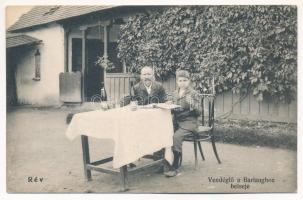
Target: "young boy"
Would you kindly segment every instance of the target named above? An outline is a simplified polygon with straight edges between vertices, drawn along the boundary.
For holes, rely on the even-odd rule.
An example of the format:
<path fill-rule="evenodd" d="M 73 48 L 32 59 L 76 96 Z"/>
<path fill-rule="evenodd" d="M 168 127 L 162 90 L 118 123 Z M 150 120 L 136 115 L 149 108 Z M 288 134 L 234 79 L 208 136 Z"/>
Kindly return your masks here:
<path fill-rule="evenodd" d="M 169 170 L 163 173 L 168 177 L 172 177 L 178 174 L 178 169 L 181 157 L 182 147 L 182 143 L 185 136 L 192 133 L 192 131 L 196 130 L 197 126 L 197 119 L 200 113 L 199 110 L 199 99 L 196 91 L 193 90 L 190 85 L 190 75 L 188 71 L 182 70 L 176 71 L 176 76 L 177 90 L 173 94 L 172 100 L 174 104 L 180 105 L 182 107 L 177 109 L 173 110 L 174 120 L 174 126 L 173 147 L 174 159 L 172 167 L 167 163 Z"/>

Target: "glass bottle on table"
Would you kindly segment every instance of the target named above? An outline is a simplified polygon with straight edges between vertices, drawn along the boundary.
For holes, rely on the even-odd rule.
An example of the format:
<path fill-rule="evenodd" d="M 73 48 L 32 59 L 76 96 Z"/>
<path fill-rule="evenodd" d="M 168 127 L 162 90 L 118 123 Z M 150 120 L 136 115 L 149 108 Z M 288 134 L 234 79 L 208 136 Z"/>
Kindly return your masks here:
<path fill-rule="evenodd" d="M 106 101 L 107 101 L 107 94 L 105 89 L 104 84 L 105 83 L 101 82 L 101 90 L 100 95 L 101 103 L 101 107 L 103 110 L 107 110 L 109 106 L 108 105 Z"/>
<path fill-rule="evenodd" d="M 107 101 L 107 94 L 104 86 L 104 82 L 101 82 L 101 92 L 100 97 L 101 95 L 101 101 Z"/>
<path fill-rule="evenodd" d="M 129 93 L 130 99 L 130 107 L 132 111 L 138 110 L 137 109 L 138 105 L 138 101 L 137 101 L 135 96 L 134 95 L 134 90 L 133 86 L 134 84 L 132 80 L 130 83 L 130 95 Z"/>

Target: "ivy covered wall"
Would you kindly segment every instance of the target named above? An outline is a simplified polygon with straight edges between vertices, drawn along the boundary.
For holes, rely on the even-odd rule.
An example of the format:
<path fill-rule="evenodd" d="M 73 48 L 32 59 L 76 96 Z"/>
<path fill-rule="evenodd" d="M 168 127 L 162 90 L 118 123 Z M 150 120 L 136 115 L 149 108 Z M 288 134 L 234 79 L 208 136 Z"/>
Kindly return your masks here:
<path fill-rule="evenodd" d="M 130 17 L 127 23 L 121 26 L 121 35 L 118 41 L 119 58 L 124 59 L 131 72 L 139 72 L 143 65 L 154 65 L 157 77 L 164 79 L 175 73 L 176 69 L 180 68 L 189 70 L 192 74 L 192 80 L 195 84 L 196 88 L 202 92 L 206 91 L 209 87 L 203 77 L 215 76 L 216 92 L 221 92 L 231 90 L 236 93 L 244 94 L 252 91 L 259 101 L 268 96 L 279 100 L 288 102 L 296 96 L 297 74 L 297 8 L 293 6 L 189 6 L 185 7 L 175 6 L 149 9 L 145 12 Z"/>

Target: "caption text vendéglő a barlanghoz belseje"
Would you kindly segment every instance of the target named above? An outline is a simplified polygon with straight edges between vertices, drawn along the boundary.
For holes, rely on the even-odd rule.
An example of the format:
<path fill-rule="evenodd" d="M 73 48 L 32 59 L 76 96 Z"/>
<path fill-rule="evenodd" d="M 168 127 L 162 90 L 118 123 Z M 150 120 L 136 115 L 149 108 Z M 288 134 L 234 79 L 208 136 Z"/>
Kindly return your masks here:
<path fill-rule="evenodd" d="M 248 190 L 251 186 L 253 184 L 270 184 L 275 182 L 275 179 L 273 178 L 264 177 L 260 178 L 252 177 L 223 177 L 219 176 L 221 177 L 208 177 L 208 181 L 211 183 L 223 183 L 229 185 L 231 189 L 239 189 Z"/>

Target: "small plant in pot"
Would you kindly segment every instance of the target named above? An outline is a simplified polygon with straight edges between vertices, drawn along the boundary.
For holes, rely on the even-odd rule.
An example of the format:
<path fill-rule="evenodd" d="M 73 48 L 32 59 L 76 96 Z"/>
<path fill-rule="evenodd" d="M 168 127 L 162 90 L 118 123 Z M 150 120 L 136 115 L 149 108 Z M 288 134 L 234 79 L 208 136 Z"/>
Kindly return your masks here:
<path fill-rule="evenodd" d="M 104 56 L 98 56 L 97 58 L 97 62 L 96 60 L 95 64 L 98 65 L 106 70 L 106 71 L 114 69 L 115 68 L 114 64 L 107 58 L 106 60 Z"/>

